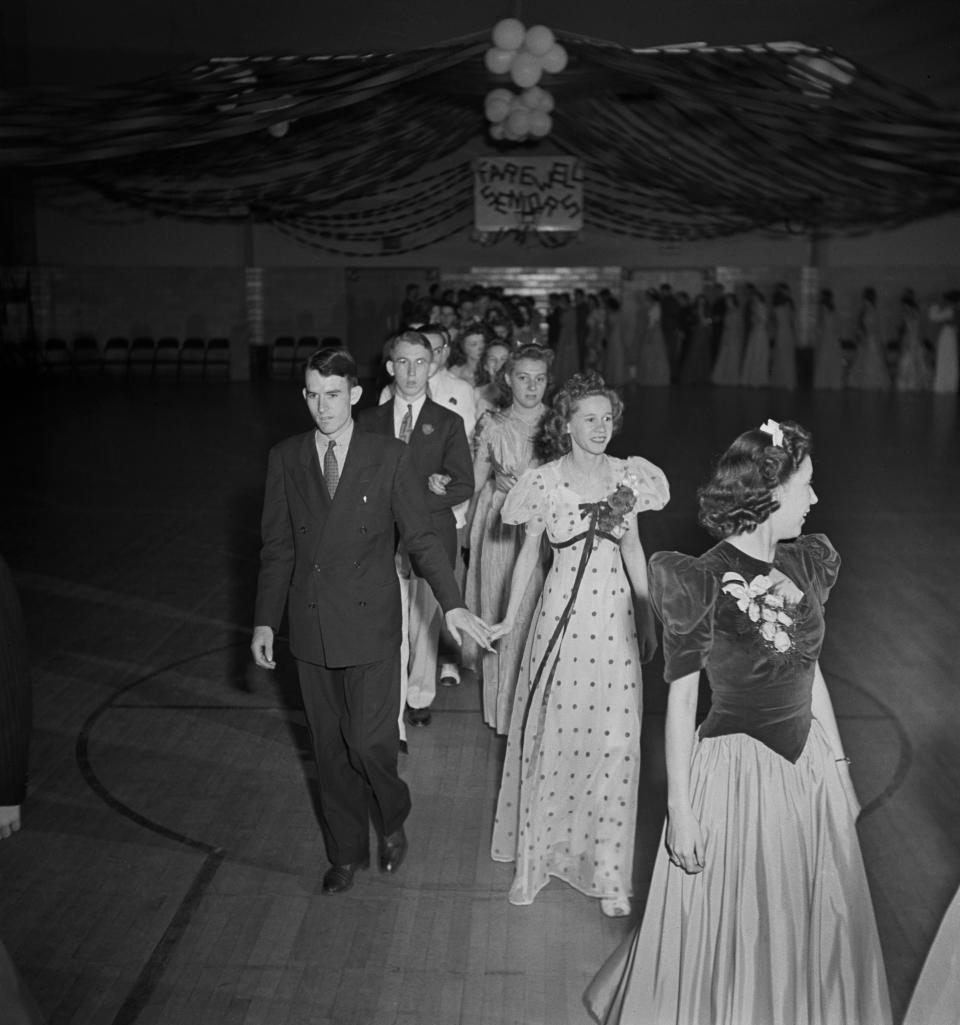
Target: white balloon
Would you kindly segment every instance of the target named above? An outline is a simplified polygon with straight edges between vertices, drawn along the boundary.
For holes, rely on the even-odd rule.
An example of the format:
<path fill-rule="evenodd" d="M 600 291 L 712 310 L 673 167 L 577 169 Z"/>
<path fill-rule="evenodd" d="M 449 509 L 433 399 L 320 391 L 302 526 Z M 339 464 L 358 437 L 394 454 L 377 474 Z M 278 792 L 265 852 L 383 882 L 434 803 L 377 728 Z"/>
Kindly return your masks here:
<path fill-rule="evenodd" d="M 530 118 L 530 134 L 536 137 L 543 137 L 549 134 L 552 129 L 552 119 L 548 113 L 539 110 L 531 113 Z"/>
<path fill-rule="evenodd" d="M 505 136 L 505 127 L 503 123 L 492 123 L 489 128 L 489 133 L 492 138 L 496 140 L 502 140 Z"/>
<path fill-rule="evenodd" d="M 565 49 L 560 43 L 555 43 L 543 57 L 542 60 L 543 69 L 549 73 L 558 73 L 563 71 L 567 65 L 568 57 Z"/>
<path fill-rule="evenodd" d="M 511 107 L 509 103 L 505 102 L 500 97 L 492 98 L 488 97 L 485 103 L 485 114 L 488 121 L 496 123 L 504 121 L 510 113 Z"/>
<path fill-rule="evenodd" d="M 505 50 L 516 51 L 523 45 L 526 33 L 523 23 L 515 18 L 504 18 L 493 27 L 492 38 L 495 46 Z"/>
<path fill-rule="evenodd" d="M 511 112 L 505 122 L 506 126 L 507 134 L 517 137 L 524 137 L 530 132 L 530 113 L 524 109 L 519 109 Z"/>
<path fill-rule="evenodd" d="M 490 102 L 495 100 L 499 100 L 505 103 L 509 106 L 512 102 L 514 98 L 514 94 L 509 88 L 499 87 L 489 91 L 485 98 L 485 102 Z"/>
<path fill-rule="evenodd" d="M 552 48 L 555 42 L 555 37 L 551 29 L 543 25 L 536 25 L 528 29 L 525 36 L 524 45 L 528 51 L 537 56 L 543 56 Z"/>
<path fill-rule="evenodd" d="M 516 55 L 513 51 L 492 47 L 485 52 L 484 58 L 485 64 L 488 71 L 493 74 L 504 74 L 509 71 Z"/>
<path fill-rule="evenodd" d="M 514 58 L 510 71 L 511 78 L 518 87 L 525 89 L 536 85 L 543 73 L 543 68 L 540 59 L 529 53 L 522 51 Z"/>
<path fill-rule="evenodd" d="M 521 99 L 524 106 L 531 110 L 535 110 L 539 109 L 543 101 L 543 96 L 546 92 L 539 86 L 534 86 L 525 90 L 521 95 Z"/>

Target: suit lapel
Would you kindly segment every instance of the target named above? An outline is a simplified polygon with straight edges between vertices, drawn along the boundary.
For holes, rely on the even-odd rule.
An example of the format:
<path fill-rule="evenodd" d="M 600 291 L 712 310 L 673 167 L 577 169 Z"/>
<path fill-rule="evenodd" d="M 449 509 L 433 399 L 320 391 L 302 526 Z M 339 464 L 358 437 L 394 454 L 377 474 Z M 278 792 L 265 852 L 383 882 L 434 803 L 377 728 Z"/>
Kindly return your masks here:
<path fill-rule="evenodd" d="M 337 539 L 338 543 L 351 532 L 350 518 L 356 515 L 357 499 L 369 477 L 368 468 L 374 464 L 377 447 L 369 436 L 355 427 L 345 461 L 340 470 L 340 477 L 335 496 L 332 502 L 327 495 L 327 513 L 318 544 L 322 546 L 328 537 Z M 326 486 L 320 485 L 324 493 Z"/>
<path fill-rule="evenodd" d="M 296 483 L 309 513 L 322 522 L 326 519 L 331 506 L 331 502 L 321 471 L 314 432 L 305 435 L 301 449 Z"/>
<path fill-rule="evenodd" d="M 394 425 L 394 404 L 392 398 L 391 400 L 378 406 L 370 418 L 370 428 L 377 433 L 385 434 L 395 438 Z"/>
<path fill-rule="evenodd" d="M 409 444 L 417 452 L 421 451 L 425 444 L 427 438 L 438 429 L 436 413 L 441 407 L 428 397 L 422 407 L 411 436 Z"/>

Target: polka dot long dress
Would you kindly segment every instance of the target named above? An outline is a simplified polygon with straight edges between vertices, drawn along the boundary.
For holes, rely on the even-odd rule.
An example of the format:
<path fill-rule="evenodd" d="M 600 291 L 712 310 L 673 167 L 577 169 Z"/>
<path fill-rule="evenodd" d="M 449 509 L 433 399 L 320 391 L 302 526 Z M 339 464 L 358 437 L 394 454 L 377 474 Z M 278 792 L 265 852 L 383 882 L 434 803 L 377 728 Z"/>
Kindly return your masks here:
<path fill-rule="evenodd" d="M 527 532 L 545 532 L 555 551 L 530 631 L 520 668 L 490 853 L 495 861 L 516 861 L 515 879 L 508 897 L 513 904 L 528 905 L 553 875 L 594 898 L 624 898 L 630 896 L 639 769 L 642 700 L 641 669 L 630 585 L 617 540 L 596 537 L 564 634 L 552 650 L 527 712 L 530 689 L 573 588 L 586 539 L 587 521 L 581 515 L 582 498 L 563 481 L 560 460 L 525 473 L 506 499 L 502 515 L 505 522 L 526 523 Z M 635 512 L 659 509 L 668 501 L 668 483 L 659 468 L 636 456 L 625 461 L 609 458 L 613 487 L 631 472 L 639 482 Z M 545 685 L 552 662 L 556 664 L 549 689 Z"/>

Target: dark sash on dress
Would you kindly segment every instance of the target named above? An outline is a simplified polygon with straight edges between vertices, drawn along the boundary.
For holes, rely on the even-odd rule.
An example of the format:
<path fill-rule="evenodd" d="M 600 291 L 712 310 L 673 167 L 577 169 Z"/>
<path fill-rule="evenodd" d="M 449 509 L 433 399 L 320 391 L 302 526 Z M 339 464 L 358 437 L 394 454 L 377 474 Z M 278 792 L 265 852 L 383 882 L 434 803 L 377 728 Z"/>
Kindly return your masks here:
<path fill-rule="evenodd" d="M 527 725 L 537 692 L 552 653 L 559 645 L 565 634 L 579 590 L 596 538 L 604 538 L 618 544 L 618 539 L 610 533 L 597 529 L 601 508 L 608 504 L 604 501 L 593 503 L 580 503 L 579 508 L 582 519 L 589 518 L 587 530 L 562 542 L 549 542 L 553 548 L 558 549 L 570 546 L 585 538 L 577 571 L 570 595 L 548 642 L 544 653 L 530 684 L 521 727 L 521 747 L 520 756 L 522 764 Z M 558 661 L 554 659 L 544 681 L 539 702 L 537 728 L 534 737 L 534 752 L 539 749 L 542 738 L 547 704 Z M 533 771 L 534 762 L 532 752 L 526 773 L 529 778 Z"/>

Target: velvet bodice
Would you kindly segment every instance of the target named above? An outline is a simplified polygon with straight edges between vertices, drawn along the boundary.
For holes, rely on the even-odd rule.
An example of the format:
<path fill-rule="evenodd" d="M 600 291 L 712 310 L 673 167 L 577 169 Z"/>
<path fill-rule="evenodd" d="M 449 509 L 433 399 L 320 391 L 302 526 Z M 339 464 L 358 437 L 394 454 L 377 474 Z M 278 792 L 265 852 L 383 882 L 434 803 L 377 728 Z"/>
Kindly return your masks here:
<path fill-rule="evenodd" d="M 824 605 L 839 572 L 840 557 L 824 535 L 804 535 L 792 542 L 779 544 L 772 564 L 761 562 L 723 541 L 698 558 L 674 552 L 658 552 L 650 559 L 650 594 L 662 624 L 666 680 L 671 681 L 701 669 L 706 671 L 712 694 L 712 707 L 699 732 L 701 739 L 735 733 L 746 733 L 795 763 L 805 745 L 811 721 L 811 698 L 813 675 L 824 637 Z M 753 621 L 737 588 L 767 576 L 772 565 L 797 585 L 804 595 L 795 605 L 787 603 L 781 609 L 790 626 L 780 631 L 790 642 L 783 652 L 761 637 L 762 618 Z"/>

